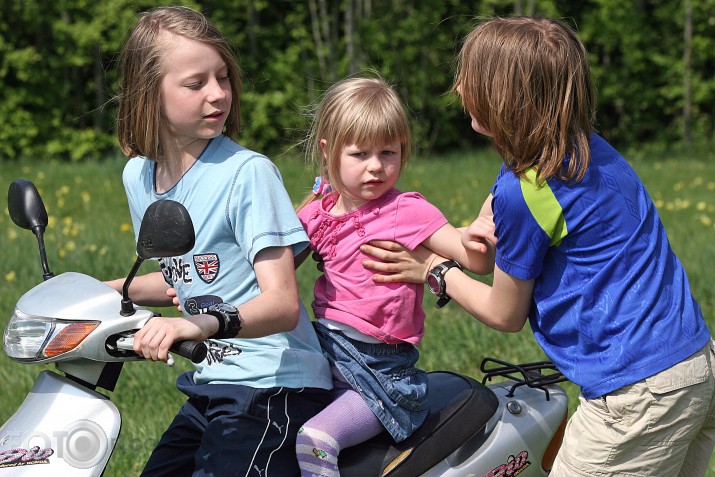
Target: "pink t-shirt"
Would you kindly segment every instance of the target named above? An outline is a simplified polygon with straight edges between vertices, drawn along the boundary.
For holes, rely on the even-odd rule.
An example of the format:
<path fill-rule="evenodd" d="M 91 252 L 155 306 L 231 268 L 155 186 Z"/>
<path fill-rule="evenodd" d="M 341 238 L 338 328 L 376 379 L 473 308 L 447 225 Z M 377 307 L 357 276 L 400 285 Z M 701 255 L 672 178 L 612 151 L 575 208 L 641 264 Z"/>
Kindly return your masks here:
<path fill-rule="evenodd" d="M 406 342 L 418 345 L 424 333 L 424 312 L 422 308 L 423 285 L 408 283 L 374 283 L 371 278 L 375 273 L 363 267 L 362 261 L 368 257 L 359 251 L 359 246 L 371 240 L 390 240 L 398 242 L 410 249 L 414 248 L 448 222 L 442 213 L 417 192 L 403 192 L 393 189 L 380 198 L 370 202 L 351 212 L 337 216 L 329 213 L 337 198 L 337 193 L 332 193 L 318 201 L 312 202 L 299 211 L 298 215 L 309 237 L 312 250 L 318 252 L 324 261 L 324 273 L 316 281 L 312 306 L 316 318 L 325 318 L 346 324 L 363 333 L 389 344 Z"/>

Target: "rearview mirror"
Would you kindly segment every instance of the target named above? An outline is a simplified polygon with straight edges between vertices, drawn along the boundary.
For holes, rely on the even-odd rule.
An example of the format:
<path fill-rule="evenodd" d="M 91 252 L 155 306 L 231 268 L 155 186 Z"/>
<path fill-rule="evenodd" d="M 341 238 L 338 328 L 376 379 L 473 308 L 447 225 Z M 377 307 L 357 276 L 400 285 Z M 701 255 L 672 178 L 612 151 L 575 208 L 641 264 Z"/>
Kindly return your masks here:
<path fill-rule="evenodd" d="M 16 179 L 10 185 L 8 192 L 8 208 L 9 214 L 13 222 L 18 226 L 25 229 L 30 230 L 37 235 L 39 227 L 40 233 L 43 233 L 48 223 L 48 216 L 43 202 L 37 189 L 33 183 L 24 179 Z"/>
<path fill-rule="evenodd" d="M 186 253 L 194 247 L 195 241 L 194 227 L 189 213 L 183 205 L 173 200 L 161 200 L 153 203 L 148 207 L 141 222 L 136 249 L 138 255 L 134 266 L 125 280 L 122 289 L 121 316 L 131 316 L 135 311 L 133 304 L 129 296 L 129 286 L 136 275 L 141 264 L 146 259 L 178 256 Z"/>
<path fill-rule="evenodd" d="M 44 243 L 44 232 L 48 224 L 48 216 L 42 199 L 35 185 L 30 181 L 23 179 L 16 179 L 10 185 L 8 192 L 8 212 L 13 222 L 18 226 L 25 229 L 31 230 L 36 237 L 38 242 L 40 257 L 44 272 L 43 277 L 46 281 L 54 276 L 50 270 Z"/>
<path fill-rule="evenodd" d="M 194 227 L 189 213 L 183 205 L 173 200 L 161 200 L 153 203 L 148 207 L 142 220 L 138 237 L 136 250 L 139 257 L 145 259 L 178 256 L 186 253 L 194 247 L 195 241 Z"/>

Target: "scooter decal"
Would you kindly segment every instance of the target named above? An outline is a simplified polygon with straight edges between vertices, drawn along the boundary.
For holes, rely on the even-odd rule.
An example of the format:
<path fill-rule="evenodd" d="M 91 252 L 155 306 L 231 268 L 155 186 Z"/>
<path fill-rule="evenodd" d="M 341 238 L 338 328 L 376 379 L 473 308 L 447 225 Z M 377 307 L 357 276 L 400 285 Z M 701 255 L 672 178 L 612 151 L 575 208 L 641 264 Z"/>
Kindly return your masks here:
<path fill-rule="evenodd" d="M 54 454 L 54 450 L 51 448 L 46 448 L 42 449 L 38 446 L 35 446 L 30 449 L 16 448 L 0 452 L 0 469 L 14 467 L 39 464 L 49 464 L 49 457 Z"/>
<path fill-rule="evenodd" d="M 515 456 L 511 455 L 507 458 L 507 463 L 499 465 L 486 475 L 485 477 L 515 477 L 522 473 L 525 469 L 531 465 L 530 461 L 528 459 L 528 452 L 524 450 Z"/>
<path fill-rule="evenodd" d="M 195 255 L 194 254 L 193 259 L 196 270 L 201 280 L 208 284 L 209 284 L 215 280 L 220 270 L 220 261 L 218 255 L 214 253 Z"/>

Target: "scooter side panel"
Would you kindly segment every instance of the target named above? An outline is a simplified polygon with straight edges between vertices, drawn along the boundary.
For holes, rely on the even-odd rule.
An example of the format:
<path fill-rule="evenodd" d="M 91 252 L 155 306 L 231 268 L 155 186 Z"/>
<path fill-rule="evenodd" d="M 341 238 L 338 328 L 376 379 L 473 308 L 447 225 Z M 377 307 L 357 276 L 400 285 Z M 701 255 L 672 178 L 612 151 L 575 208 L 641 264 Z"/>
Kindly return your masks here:
<path fill-rule="evenodd" d="M 518 475 L 520 477 L 544 477 L 548 474 L 541 468 L 541 460 L 547 447 L 567 412 L 567 396 L 561 388 L 555 386 L 549 388 L 550 400 L 547 401 L 543 391 L 526 387 L 517 388 L 514 397 L 506 397 L 509 387 L 497 384 L 489 386 L 499 398 L 499 409 L 493 419 L 493 429 L 489 435 L 469 457 L 464 459 L 464 452 L 457 451 L 421 477 L 509 477 Z M 511 413 L 508 408 L 521 410 L 517 413 Z M 470 443 L 466 443 L 465 447 L 469 447 Z"/>
<path fill-rule="evenodd" d="M 121 417 L 115 405 L 108 398 L 51 371 L 42 371 L 19 409 L 0 429 L 0 476 L 38 476 L 57 475 L 90 476 L 100 475 L 113 451 L 121 426 Z"/>

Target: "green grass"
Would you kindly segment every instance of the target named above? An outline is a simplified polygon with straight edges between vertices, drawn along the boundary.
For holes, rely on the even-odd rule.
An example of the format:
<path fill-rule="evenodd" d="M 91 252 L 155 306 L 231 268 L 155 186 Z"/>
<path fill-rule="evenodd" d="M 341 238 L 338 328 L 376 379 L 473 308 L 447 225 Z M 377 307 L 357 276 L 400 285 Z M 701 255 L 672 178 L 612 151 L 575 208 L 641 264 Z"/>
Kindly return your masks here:
<path fill-rule="evenodd" d="M 41 281 L 42 274 L 34 236 L 12 224 L 6 211 L 6 191 L 11 179 L 23 177 L 34 181 L 44 197 L 51 223 L 45 239 L 51 268 L 56 273 L 73 270 L 106 279 L 127 275 L 134 258 L 133 234 L 121 180 L 123 158 L 111 161 L 76 164 L 33 161 L 1 164 L 0 223 L 0 324 L 3 328 L 14 304 L 24 291 Z M 693 291 L 701 306 L 711 329 L 715 329 L 715 305 L 714 286 L 715 249 L 712 245 L 715 228 L 715 162 L 712 157 L 688 157 L 680 154 L 672 157 L 637 159 L 633 164 L 645 183 L 659 208 L 673 247 L 687 270 Z M 190 367 L 182 359 L 172 369 L 160 363 L 130 363 L 126 365 L 115 392 L 110 394 L 124 418 L 121 437 L 105 476 L 137 475 L 163 430 L 167 427 L 184 398 L 174 387 L 175 376 Z M 528 328 L 517 334 L 504 334 L 488 329 L 452 303 L 440 311 L 432 307 L 433 298 L 428 295 L 425 299 L 427 330 L 421 350 L 420 365 L 427 370 L 446 369 L 481 378 L 478 366 L 484 356 L 494 356 L 517 362 L 542 359 L 543 355 Z M 490 151 L 417 159 L 401 178 L 400 189 L 418 190 L 441 209 L 454 225 L 465 225 L 475 217 L 499 168 L 499 159 Z M 23 399 L 41 367 L 17 364 L 0 352 L 0 382 L 5 383 L 0 399 L 0 422 L 6 421 Z M 298 203 L 312 186 L 313 175 L 305 169 L 301 160 L 287 157 L 276 158 L 293 201 Z M 317 270 L 308 263 L 298 271 L 301 296 L 308 305 Z M 578 391 L 574 385 L 566 384 L 573 409 Z M 708 476 L 715 477 L 715 463 L 713 459 Z"/>

